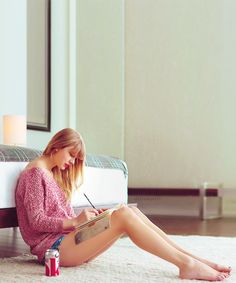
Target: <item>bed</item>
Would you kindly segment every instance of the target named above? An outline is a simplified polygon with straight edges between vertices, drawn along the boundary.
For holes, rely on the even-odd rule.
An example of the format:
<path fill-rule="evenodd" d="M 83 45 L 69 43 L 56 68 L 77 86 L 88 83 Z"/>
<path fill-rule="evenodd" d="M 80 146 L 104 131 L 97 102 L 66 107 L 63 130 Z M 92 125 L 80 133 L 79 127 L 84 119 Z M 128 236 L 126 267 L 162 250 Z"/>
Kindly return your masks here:
<path fill-rule="evenodd" d="M 90 205 L 84 194 L 89 197 L 90 201 L 97 207 L 111 207 L 119 203 L 127 203 L 127 196 L 128 170 L 125 162 L 117 158 L 103 155 L 95 155 L 87 154 L 84 175 L 84 182 L 79 191 L 73 195 L 72 203 L 76 211 L 77 210 Z M 0 207 L 0 228 L 14 227 L 18 226 L 15 205 L 15 199 L 14 197 L 17 180 L 20 173 L 24 168 L 28 162 L 34 159 L 41 154 L 40 150 L 33 149 L 15 146 L 0 145 L 0 182 L 1 186 Z"/>

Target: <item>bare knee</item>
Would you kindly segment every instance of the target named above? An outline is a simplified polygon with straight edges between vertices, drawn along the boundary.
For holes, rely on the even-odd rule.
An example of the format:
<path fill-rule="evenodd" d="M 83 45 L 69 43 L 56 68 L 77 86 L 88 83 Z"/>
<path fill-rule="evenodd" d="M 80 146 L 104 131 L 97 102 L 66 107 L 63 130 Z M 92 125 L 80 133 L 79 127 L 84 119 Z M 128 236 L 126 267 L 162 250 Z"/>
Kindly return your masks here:
<path fill-rule="evenodd" d="M 125 232 L 125 229 L 124 229 L 128 221 L 130 221 L 135 215 L 131 208 L 125 205 L 123 205 L 123 206 L 112 213 L 111 219 L 111 223 L 113 227 L 116 226 L 122 230 L 122 232 Z"/>
<path fill-rule="evenodd" d="M 114 214 L 118 217 L 126 217 L 131 214 L 133 214 L 132 209 L 126 205 L 122 205 L 120 208 L 115 211 L 114 211 L 113 215 Z"/>

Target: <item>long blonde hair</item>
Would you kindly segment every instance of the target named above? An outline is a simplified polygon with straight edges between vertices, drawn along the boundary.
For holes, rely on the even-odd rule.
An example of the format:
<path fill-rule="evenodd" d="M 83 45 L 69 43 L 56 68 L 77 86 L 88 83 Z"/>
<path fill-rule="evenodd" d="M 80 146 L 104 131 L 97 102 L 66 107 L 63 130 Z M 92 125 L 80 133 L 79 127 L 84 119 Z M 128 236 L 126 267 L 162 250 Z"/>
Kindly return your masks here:
<path fill-rule="evenodd" d="M 83 176 L 84 166 L 86 154 L 85 145 L 81 136 L 78 132 L 70 128 L 65 128 L 54 135 L 43 152 L 43 156 L 51 156 L 57 152 L 57 151 L 66 147 L 73 147 L 75 152 L 77 153 L 75 159 L 74 164 L 70 166 L 64 170 L 61 170 L 57 167 L 52 169 L 53 176 L 57 183 L 63 190 L 66 196 L 67 200 L 71 200 L 73 190 L 78 189 L 83 182 Z"/>

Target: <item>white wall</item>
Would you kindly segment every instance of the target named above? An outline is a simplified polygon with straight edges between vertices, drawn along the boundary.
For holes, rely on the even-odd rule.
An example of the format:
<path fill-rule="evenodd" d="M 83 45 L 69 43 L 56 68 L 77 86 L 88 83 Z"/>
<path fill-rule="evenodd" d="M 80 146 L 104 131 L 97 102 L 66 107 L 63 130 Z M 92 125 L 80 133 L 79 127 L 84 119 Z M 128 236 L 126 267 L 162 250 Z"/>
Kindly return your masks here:
<path fill-rule="evenodd" d="M 3 143 L 2 130 L 2 116 L 6 114 L 26 115 L 26 83 L 27 79 L 26 74 L 26 0 L 0 0 L 0 36 L 1 40 L 0 49 L 0 99 L 0 143 Z"/>
<path fill-rule="evenodd" d="M 126 13 L 126 84 L 125 141 L 125 156 L 129 169 L 129 186 L 134 187 L 192 187 L 197 186 L 204 181 L 223 182 L 226 188 L 236 188 L 235 170 L 236 166 L 236 125 L 235 121 L 236 89 L 235 81 L 236 65 L 236 35 L 235 31 L 236 21 L 234 13 L 236 9 L 236 1 L 207 0 L 183 0 L 177 1 L 165 0 L 128 0 L 125 7 Z"/>
<path fill-rule="evenodd" d="M 98 1 L 90 0 L 78 0 L 77 35 L 77 84 L 78 95 L 77 98 L 77 122 L 78 128 L 84 137 L 87 147 L 88 152 L 112 155 L 122 158 L 124 157 L 124 5 L 123 1 L 111 0 L 102 0 Z"/>

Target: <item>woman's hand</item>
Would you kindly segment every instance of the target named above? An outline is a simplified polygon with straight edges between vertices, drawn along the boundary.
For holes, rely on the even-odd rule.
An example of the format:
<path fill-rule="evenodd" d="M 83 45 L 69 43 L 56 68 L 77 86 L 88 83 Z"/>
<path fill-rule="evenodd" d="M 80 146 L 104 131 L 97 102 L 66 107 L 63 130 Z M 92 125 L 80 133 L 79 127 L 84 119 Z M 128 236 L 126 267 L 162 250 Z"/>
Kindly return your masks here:
<path fill-rule="evenodd" d="M 90 220 L 95 217 L 99 214 L 98 210 L 97 210 L 93 208 L 84 208 L 79 215 L 73 218 L 69 219 L 65 219 L 63 222 L 63 229 L 66 230 L 73 228 L 74 228 L 79 225 L 85 222 Z"/>
<path fill-rule="evenodd" d="M 81 212 L 78 216 L 74 218 L 74 226 L 77 226 L 92 219 L 98 215 L 99 213 L 99 211 L 93 208 L 86 208 L 81 211 Z"/>
<path fill-rule="evenodd" d="M 110 208 L 101 208 L 103 209 L 98 209 L 98 214 L 100 214 L 109 209 Z"/>
<path fill-rule="evenodd" d="M 79 219 L 77 220 L 82 223 L 92 219 L 92 218 L 96 217 L 99 213 L 99 211 L 93 208 L 86 208 L 84 209 L 83 209 L 81 213 L 75 218 Z"/>
<path fill-rule="evenodd" d="M 82 210 L 79 215 L 71 219 L 65 219 L 63 222 L 63 229 L 65 230 L 69 229 L 74 228 L 79 225 L 83 224 L 83 223 L 88 221 L 92 219 L 101 213 L 102 213 L 108 209 L 110 208 L 104 208 L 96 210 L 97 209 L 91 208 L 86 208 Z"/>

